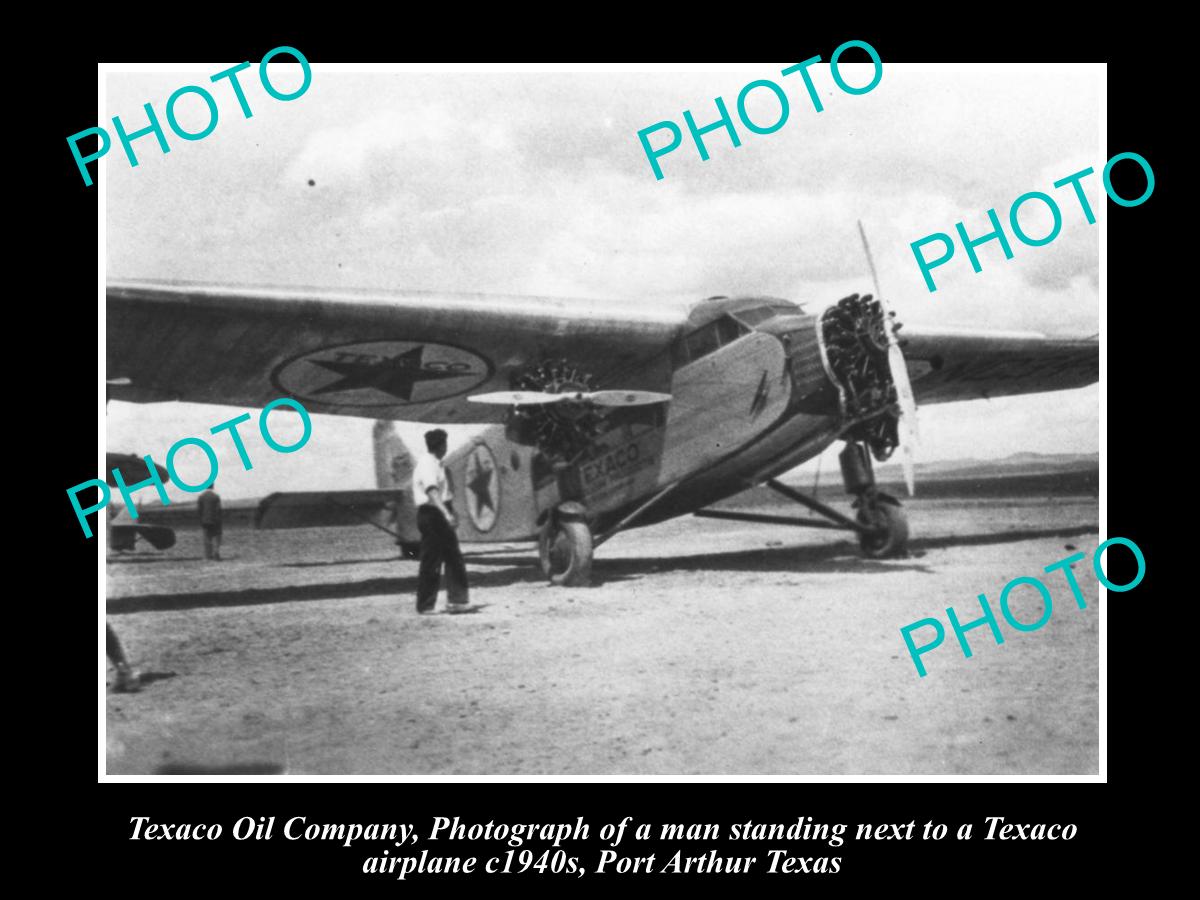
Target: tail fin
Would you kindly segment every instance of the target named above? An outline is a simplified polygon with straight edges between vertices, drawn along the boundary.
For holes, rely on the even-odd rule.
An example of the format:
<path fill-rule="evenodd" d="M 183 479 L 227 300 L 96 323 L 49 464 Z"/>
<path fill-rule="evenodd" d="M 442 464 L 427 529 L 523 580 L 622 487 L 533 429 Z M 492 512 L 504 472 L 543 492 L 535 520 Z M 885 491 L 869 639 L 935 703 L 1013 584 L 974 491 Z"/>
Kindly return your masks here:
<path fill-rule="evenodd" d="M 406 490 L 410 487 L 414 465 L 413 456 L 395 430 L 394 423 L 390 421 L 378 420 L 374 423 L 373 434 L 374 456 L 377 484 L 378 489 L 397 490 Z"/>

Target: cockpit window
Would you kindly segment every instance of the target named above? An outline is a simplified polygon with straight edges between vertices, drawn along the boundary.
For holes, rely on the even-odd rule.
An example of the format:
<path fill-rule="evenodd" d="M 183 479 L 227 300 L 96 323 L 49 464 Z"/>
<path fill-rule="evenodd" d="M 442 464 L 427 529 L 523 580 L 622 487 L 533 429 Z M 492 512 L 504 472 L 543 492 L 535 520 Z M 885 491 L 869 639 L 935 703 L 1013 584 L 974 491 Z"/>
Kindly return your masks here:
<path fill-rule="evenodd" d="M 803 308 L 797 304 L 778 302 L 737 311 L 733 313 L 739 320 L 749 326 L 753 327 L 776 316 L 803 314 Z"/>
<path fill-rule="evenodd" d="M 749 333 L 750 328 L 728 315 L 724 315 L 687 335 L 676 345 L 675 362 L 676 367 L 695 361 L 707 355 Z"/>
<path fill-rule="evenodd" d="M 747 325 L 752 327 L 779 314 L 776 309 L 769 306 L 763 306 L 735 312 L 734 315 L 741 321 Z"/>
<path fill-rule="evenodd" d="M 718 349 L 720 345 L 719 337 L 716 326 L 718 323 L 714 322 L 695 331 L 686 337 L 686 344 L 689 360 L 696 360 Z"/>

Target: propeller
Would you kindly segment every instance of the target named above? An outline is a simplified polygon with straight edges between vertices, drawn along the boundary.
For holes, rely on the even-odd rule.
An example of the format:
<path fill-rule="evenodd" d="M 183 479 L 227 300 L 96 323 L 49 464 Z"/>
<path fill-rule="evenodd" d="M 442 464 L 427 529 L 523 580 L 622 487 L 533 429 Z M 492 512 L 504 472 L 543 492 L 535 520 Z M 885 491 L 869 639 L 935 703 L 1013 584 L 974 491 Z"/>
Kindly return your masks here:
<path fill-rule="evenodd" d="M 636 390 L 603 390 L 599 391 L 551 393 L 532 391 L 503 391 L 471 396 L 467 398 L 470 402 L 509 406 L 527 406 L 552 404 L 564 402 L 591 403 L 598 406 L 613 407 L 623 407 L 647 405 L 665 402 L 671 399 L 670 394 Z"/>
<path fill-rule="evenodd" d="M 589 401 L 599 406 L 612 407 L 622 407 L 648 405 L 667 402 L 671 399 L 671 394 L 644 391 L 602 390 L 592 392 L 585 396 Z"/>
<path fill-rule="evenodd" d="M 913 496 L 915 491 L 914 462 L 914 446 L 918 441 L 915 399 L 903 353 L 898 343 L 894 315 L 889 308 L 881 290 L 877 273 L 862 224 L 859 219 L 858 227 L 876 291 L 876 297 L 882 313 L 888 342 L 888 357 L 890 374 L 895 385 L 901 413 L 899 423 L 901 430 L 902 469 L 909 496 Z"/>

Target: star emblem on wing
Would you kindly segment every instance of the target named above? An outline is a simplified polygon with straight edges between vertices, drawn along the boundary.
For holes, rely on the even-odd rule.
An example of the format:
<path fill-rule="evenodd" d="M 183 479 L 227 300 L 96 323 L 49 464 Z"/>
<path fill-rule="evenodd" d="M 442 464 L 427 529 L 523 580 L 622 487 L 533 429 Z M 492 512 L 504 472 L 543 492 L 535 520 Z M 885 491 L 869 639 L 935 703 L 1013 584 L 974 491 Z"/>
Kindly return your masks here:
<path fill-rule="evenodd" d="M 353 359 L 309 360 L 314 364 L 342 377 L 317 389 L 313 393 L 317 395 L 353 390 L 372 389 L 386 393 L 406 402 L 411 400 L 414 386 L 421 382 L 458 378 L 470 373 L 440 371 L 423 368 L 424 346 L 419 346 L 394 356 L 379 358 L 372 361 Z"/>

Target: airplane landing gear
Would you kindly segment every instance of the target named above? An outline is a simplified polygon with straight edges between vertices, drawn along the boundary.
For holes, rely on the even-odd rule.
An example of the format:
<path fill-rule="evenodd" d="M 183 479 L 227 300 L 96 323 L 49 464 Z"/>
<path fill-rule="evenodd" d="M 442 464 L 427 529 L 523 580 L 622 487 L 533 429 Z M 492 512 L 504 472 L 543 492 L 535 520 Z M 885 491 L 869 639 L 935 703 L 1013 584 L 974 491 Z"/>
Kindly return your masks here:
<path fill-rule="evenodd" d="M 856 521 L 868 530 L 859 531 L 859 542 L 864 555 L 871 558 L 905 555 L 907 549 L 908 529 L 907 516 L 899 501 L 877 489 L 867 448 L 861 443 L 848 442 L 839 457 L 846 492 L 855 496 Z"/>
<path fill-rule="evenodd" d="M 839 457 L 847 493 L 855 496 L 856 518 L 852 518 L 788 485 L 773 479 L 764 482 L 767 487 L 819 514 L 823 518 L 806 518 L 768 514 L 705 509 L 694 512 L 696 516 L 709 518 L 843 530 L 857 533 L 863 554 L 871 558 L 906 555 L 908 528 L 906 514 L 897 499 L 877 489 L 866 446 L 858 442 L 849 442 Z"/>
<path fill-rule="evenodd" d="M 908 526 L 906 513 L 899 503 L 886 495 L 879 495 L 875 501 L 860 508 L 856 517 L 858 522 L 870 528 L 871 532 L 860 532 L 859 537 L 860 546 L 864 555 L 870 558 L 883 558 L 891 556 L 903 556 L 906 552 L 908 533 Z"/>
<path fill-rule="evenodd" d="M 593 538 L 591 530 L 581 511 L 570 508 L 579 504 L 565 504 L 554 511 L 541 530 L 538 543 L 539 561 L 542 572 L 552 584 L 563 586 L 585 586 L 589 584 L 593 552 Z"/>

